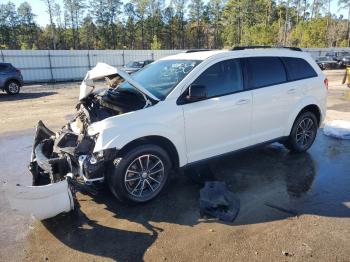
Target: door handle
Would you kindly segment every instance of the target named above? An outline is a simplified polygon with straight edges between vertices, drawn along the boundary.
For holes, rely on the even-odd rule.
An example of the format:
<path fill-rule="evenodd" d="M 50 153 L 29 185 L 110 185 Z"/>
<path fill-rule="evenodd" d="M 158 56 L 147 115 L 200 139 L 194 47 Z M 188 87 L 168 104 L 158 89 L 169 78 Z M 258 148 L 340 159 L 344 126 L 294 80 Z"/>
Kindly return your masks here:
<path fill-rule="evenodd" d="M 242 100 L 238 100 L 236 103 L 236 105 L 243 105 L 248 103 L 251 101 L 248 99 L 240 99 Z"/>
<path fill-rule="evenodd" d="M 296 91 L 296 89 L 294 88 L 292 88 L 288 90 L 287 93 L 290 94 L 294 94 Z"/>

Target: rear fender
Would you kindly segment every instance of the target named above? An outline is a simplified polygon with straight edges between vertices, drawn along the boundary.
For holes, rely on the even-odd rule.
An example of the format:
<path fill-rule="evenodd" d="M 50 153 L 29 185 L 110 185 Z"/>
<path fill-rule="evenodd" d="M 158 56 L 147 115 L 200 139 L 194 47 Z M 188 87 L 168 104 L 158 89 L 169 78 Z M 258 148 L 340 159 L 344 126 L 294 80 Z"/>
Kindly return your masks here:
<path fill-rule="evenodd" d="M 293 125 L 298 115 L 302 110 L 304 108 L 309 105 L 315 105 L 319 108 L 321 116 L 321 121 L 319 122 L 322 122 L 324 117 L 324 113 L 321 108 L 323 107 L 321 107 L 316 99 L 312 97 L 306 97 L 300 101 L 299 102 L 294 108 L 294 109 L 290 114 L 288 119 L 288 123 L 286 128 L 284 132 L 284 136 L 289 136 Z"/>

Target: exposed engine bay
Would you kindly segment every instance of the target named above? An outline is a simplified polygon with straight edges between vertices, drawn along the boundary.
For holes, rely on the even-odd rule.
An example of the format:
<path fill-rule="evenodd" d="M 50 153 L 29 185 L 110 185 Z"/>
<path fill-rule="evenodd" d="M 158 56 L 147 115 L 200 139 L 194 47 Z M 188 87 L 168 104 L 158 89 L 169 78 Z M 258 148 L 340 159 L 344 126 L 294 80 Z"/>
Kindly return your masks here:
<path fill-rule="evenodd" d="M 115 157 L 116 153 L 115 149 L 106 150 L 97 154 L 92 153 L 96 140 L 96 136 L 89 136 L 86 131 L 91 124 L 105 119 L 114 116 L 141 109 L 149 105 L 149 99 L 145 100 L 143 95 L 134 91 L 122 91 L 118 90 L 118 86 L 123 80 L 120 76 L 115 74 L 106 77 L 106 81 L 109 88 L 91 93 L 79 101 L 76 107 L 77 111 L 73 120 L 68 123 L 59 131 L 55 133 L 50 130 L 40 121 L 38 124 L 34 141 L 32 156 L 29 168 L 33 176 L 33 185 L 44 185 L 60 181 L 68 176 L 74 179 L 83 179 L 84 182 L 91 182 L 103 180 L 106 166 L 106 162 L 110 161 Z"/>

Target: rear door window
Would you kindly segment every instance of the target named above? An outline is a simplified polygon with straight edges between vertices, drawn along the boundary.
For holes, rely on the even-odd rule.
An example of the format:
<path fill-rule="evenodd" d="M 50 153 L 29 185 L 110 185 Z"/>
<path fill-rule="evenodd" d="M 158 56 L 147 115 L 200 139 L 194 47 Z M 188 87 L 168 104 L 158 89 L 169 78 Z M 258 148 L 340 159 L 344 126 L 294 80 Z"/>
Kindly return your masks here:
<path fill-rule="evenodd" d="M 245 59 L 249 78 L 248 79 L 250 84 L 250 88 L 254 89 L 283 83 L 287 81 L 287 78 L 284 66 L 280 58 L 276 57 L 251 57 Z"/>
<path fill-rule="evenodd" d="M 301 58 L 285 57 L 282 58 L 286 66 L 288 73 L 288 77 L 290 81 L 292 81 L 309 78 L 316 77 L 317 77 L 317 74 L 310 64 L 305 60 Z"/>
<path fill-rule="evenodd" d="M 207 87 L 208 93 L 208 97 L 215 97 L 229 94 L 243 90 L 243 80 L 241 67 L 239 59 L 233 59 L 216 63 L 204 71 L 193 83 L 193 85 L 203 85 Z"/>

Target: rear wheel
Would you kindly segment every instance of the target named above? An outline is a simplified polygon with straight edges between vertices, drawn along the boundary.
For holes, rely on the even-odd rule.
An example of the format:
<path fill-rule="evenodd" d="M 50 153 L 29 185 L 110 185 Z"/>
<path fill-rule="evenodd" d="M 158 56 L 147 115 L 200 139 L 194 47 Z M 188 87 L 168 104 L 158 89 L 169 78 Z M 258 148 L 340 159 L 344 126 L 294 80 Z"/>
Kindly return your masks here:
<path fill-rule="evenodd" d="M 18 82 L 12 80 L 8 82 L 5 87 L 5 92 L 6 90 L 7 94 L 12 95 L 18 94 L 20 91 L 20 86 Z"/>
<path fill-rule="evenodd" d="M 294 123 L 289 137 L 285 144 L 287 148 L 294 152 L 304 152 L 308 150 L 312 145 L 315 139 L 317 134 L 318 124 L 317 119 L 314 113 L 310 112 L 304 112 L 298 116 Z"/>
<path fill-rule="evenodd" d="M 138 146 L 125 153 L 124 155 L 114 160 L 108 175 L 108 184 L 111 191 L 117 198 L 123 202 L 132 203 L 143 203 L 151 200 L 157 196 L 166 185 L 168 180 L 172 165 L 169 157 L 166 151 L 162 148 L 156 145 L 147 144 Z"/>

